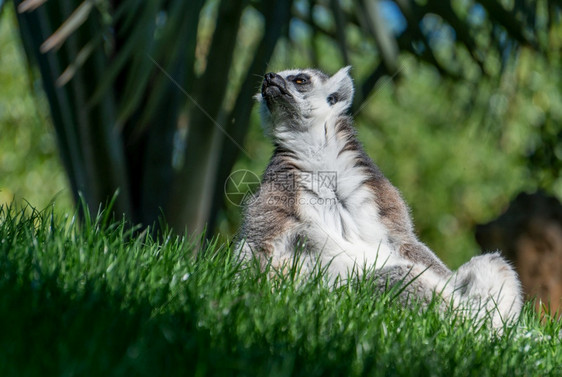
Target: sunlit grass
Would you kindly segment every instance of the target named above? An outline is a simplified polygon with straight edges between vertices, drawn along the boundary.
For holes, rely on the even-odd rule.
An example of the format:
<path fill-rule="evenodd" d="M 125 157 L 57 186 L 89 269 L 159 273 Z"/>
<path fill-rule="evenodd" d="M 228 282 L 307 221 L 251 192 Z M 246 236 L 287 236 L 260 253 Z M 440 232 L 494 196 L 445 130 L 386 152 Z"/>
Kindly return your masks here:
<path fill-rule="evenodd" d="M 498 336 L 451 315 L 439 315 L 435 309 L 403 309 L 393 302 L 391 295 L 374 296 L 372 281 L 365 279 L 332 290 L 325 284 L 320 273 L 305 281 L 293 279 L 289 276 L 272 279 L 251 266 L 242 267 L 235 261 L 226 245 L 214 243 L 199 249 L 198 241 L 164 234 L 156 240 L 148 233 L 136 234 L 124 222 L 114 221 L 101 214 L 81 225 L 74 216 L 53 214 L 52 210 L 40 211 L 2 207 L 0 211 L 0 335 L 0 376 L 41 375 L 135 375 L 158 376 L 183 375 L 298 376 L 424 375 L 441 376 L 556 375 L 562 360 L 559 323 L 549 320 L 542 324 L 528 304 L 519 324 Z"/>

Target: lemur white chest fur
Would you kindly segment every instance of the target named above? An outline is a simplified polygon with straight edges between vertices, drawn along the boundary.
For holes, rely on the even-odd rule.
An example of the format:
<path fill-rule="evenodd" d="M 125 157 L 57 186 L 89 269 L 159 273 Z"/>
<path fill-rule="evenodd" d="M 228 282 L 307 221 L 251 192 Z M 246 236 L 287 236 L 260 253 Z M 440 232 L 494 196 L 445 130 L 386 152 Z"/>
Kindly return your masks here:
<path fill-rule="evenodd" d="M 265 74 L 261 92 L 256 97 L 262 105 L 265 130 L 273 139 L 275 150 L 256 195 L 246 209 L 237 247 L 244 258 L 256 257 L 261 261 L 281 269 L 291 265 L 298 254 L 303 265 L 302 274 L 319 264 L 328 269 L 329 277 L 345 277 L 352 273 L 362 274 L 369 267 L 383 290 L 389 284 L 408 283 L 399 298 L 406 303 L 411 297 L 428 301 L 435 293 L 443 299 L 444 307 L 468 307 L 471 315 L 491 316 L 493 325 L 499 329 L 503 321 L 517 318 L 522 304 L 519 281 L 513 269 L 496 253 L 476 257 L 452 273 L 415 235 L 407 206 L 399 193 L 367 155 L 356 137 L 351 118 L 347 114 L 353 98 L 353 83 L 346 67 L 330 77 L 315 69 L 293 70 Z"/>
<path fill-rule="evenodd" d="M 359 150 L 346 149 L 348 139 L 351 135 L 337 132 L 337 121 L 349 121 L 330 111 L 320 116 L 311 118 L 304 131 L 295 134 L 291 131 L 279 133 L 277 139 L 280 145 L 293 153 L 291 160 L 299 167 L 294 177 L 296 206 L 295 212 L 302 223 L 296 227 L 298 232 L 306 235 L 306 241 L 312 251 L 312 258 L 313 265 L 318 259 L 336 273 L 349 272 L 355 269 L 374 266 L 379 268 L 386 264 L 396 264 L 402 261 L 389 243 L 389 231 L 379 218 L 375 194 L 365 183 L 370 179 L 363 166 L 357 165 L 357 160 L 362 157 Z"/>
<path fill-rule="evenodd" d="M 306 251 L 300 256 L 311 265 L 321 264 L 327 266 L 334 276 L 369 267 L 380 268 L 387 265 L 407 264 L 414 254 L 422 257 L 421 263 L 434 267 L 442 274 L 449 273 L 448 269 L 415 237 L 407 208 L 400 195 L 366 154 L 356 137 L 351 118 L 347 114 L 353 98 L 353 83 L 346 67 L 330 77 L 317 70 L 291 70 L 265 76 L 261 93 L 256 96 L 262 104 L 266 130 L 273 139 L 276 149 L 264 176 L 263 182 L 253 204 L 248 207 L 242 233 L 247 245 L 244 250 L 248 253 L 259 250 L 277 267 L 294 259 L 295 250 L 299 245 Z M 292 183 L 284 186 L 279 184 L 288 181 Z"/>

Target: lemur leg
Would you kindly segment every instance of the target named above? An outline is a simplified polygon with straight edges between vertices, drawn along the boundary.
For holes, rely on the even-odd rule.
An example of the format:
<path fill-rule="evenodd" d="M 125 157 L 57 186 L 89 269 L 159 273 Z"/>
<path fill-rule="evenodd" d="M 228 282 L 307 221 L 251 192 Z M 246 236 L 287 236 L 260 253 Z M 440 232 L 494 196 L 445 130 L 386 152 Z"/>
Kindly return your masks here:
<path fill-rule="evenodd" d="M 300 234 L 307 235 L 302 237 L 305 250 L 310 250 L 310 252 L 305 254 L 306 258 L 310 258 L 316 265 L 326 269 L 330 280 L 333 281 L 337 280 L 342 283 L 353 277 L 362 276 L 365 271 L 374 268 L 378 269 L 400 263 L 401 259 L 390 249 L 386 243 L 381 242 L 375 247 L 361 240 L 355 240 L 351 241 L 347 239 L 335 230 L 327 230 L 314 221 L 308 221 L 307 224 L 299 229 Z"/>
<path fill-rule="evenodd" d="M 262 269 L 270 268 L 271 275 L 286 274 L 293 268 L 298 268 L 300 272 L 308 272 L 312 270 L 314 266 L 306 252 L 306 245 L 304 240 L 300 237 L 296 227 L 292 226 L 287 228 L 281 233 L 271 237 L 263 237 L 258 243 L 247 240 L 240 241 L 236 248 L 244 261 L 257 260 Z"/>
<path fill-rule="evenodd" d="M 432 269 L 436 273 L 444 277 L 447 277 L 451 275 L 451 271 L 447 267 L 426 245 L 418 241 L 401 244 L 399 251 L 400 255 L 409 261 L 424 265 Z"/>
<path fill-rule="evenodd" d="M 490 318 L 494 327 L 500 330 L 504 322 L 509 322 L 517 317 L 522 307 L 522 300 L 520 283 L 514 270 L 498 253 L 492 253 L 475 257 L 461 267 L 447 279 L 426 267 L 415 264 L 406 264 L 389 266 L 375 271 L 376 289 L 379 293 L 393 288 L 400 303 L 407 304 L 412 300 L 421 300 L 422 304 L 427 304 L 435 297 L 440 300 L 443 309 L 450 307 L 458 309 L 465 313 L 467 317 Z"/>
<path fill-rule="evenodd" d="M 468 262 L 461 266 L 454 274 L 454 288 L 453 299 L 456 304 L 465 304 L 472 313 L 478 317 L 491 316 L 494 327 L 500 328 L 504 322 L 510 321 L 517 317 L 522 307 L 521 287 L 516 272 L 497 252 L 474 257 Z"/>
<path fill-rule="evenodd" d="M 449 304 L 448 299 L 451 295 L 453 290 L 450 280 L 445 278 L 434 271 L 424 266 L 410 263 L 394 265 L 374 271 L 373 276 L 375 279 L 376 289 L 378 293 L 390 290 L 394 291 L 398 300 L 403 304 L 406 305 L 412 301 L 419 301 L 423 304 L 428 304 L 435 297 L 443 302 L 440 303 L 444 310 Z"/>

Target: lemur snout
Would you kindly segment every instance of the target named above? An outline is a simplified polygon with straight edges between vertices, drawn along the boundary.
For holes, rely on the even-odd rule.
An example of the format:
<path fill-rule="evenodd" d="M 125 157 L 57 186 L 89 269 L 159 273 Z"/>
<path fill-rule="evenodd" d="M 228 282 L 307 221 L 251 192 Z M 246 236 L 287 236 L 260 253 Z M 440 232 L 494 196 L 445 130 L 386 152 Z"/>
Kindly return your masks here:
<path fill-rule="evenodd" d="M 279 75 L 275 73 L 272 72 L 265 74 L 264 79 L 262 86 L 262 95 L 266 98 L 270 96 L 275 96 L 281 94 L 285 94 L 285 95 L 289 94 L 286 88 L 286 83 L 284 79 Z"/>
<path fill-rule="evenodd" d="M 273 72 L 268 72 L 270 73 L 266 73 L 264 77 L 265 81 L 272 82 L 275 78 L 282 79 L 279 75 Z"/>

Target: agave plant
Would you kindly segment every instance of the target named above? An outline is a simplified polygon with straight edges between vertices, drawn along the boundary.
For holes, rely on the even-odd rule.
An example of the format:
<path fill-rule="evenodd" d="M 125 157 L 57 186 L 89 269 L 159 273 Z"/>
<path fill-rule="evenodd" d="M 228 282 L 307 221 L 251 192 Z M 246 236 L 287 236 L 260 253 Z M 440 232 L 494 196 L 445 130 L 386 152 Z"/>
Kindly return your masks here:
<path fill-rule="evenodd" d="M 359 107 L 383 76 L 399 78 L 399 54 L 410 54 L 436 68 L 440 74 L 457 79 L 466 79 L 475 68 L 479 75 L 499 75 L 502 71 L 486 65 L 490 55 L 503 62 L 523 45 L 539 50 L 545 50 L 544 35 L 560 16 L 560 2 L 519 0 L 510 5 L 503 1 L 325 0 L 71 0 L 15 0 L 22 40 L 29 60 L 39 73 L 47 96 L 62 158 L 75 198 L 82 196 L 92 212 L 119 191 L 113 210 L 124 214 L 135 223 L 150 225 L 162 215 L 176 231 L 198 232 L 208 223 L 211 231 L 223 202 L 223 185 L 243 147 L 253 103 L 252 98 L 280 40 L 296 44 L 290 28 L 305 24 L 312 47 L 320 38 L 336 47 L 342 64 L 348 64 L 363 55 L 371 72 L 356 83 L 359 88 L 355 106 Z M 247 13 L 252 13 L 262 25 L 247 53 L 242 74 L 234 73 L 241 33 Z M 312 48 L 311 63 L 323 67 L 322 53 Z M 375 53 L 365 56 L 362 45 L 371 45 Z M 215 22 L 213 27 L 201 27 L 208 20 Z M 441 42 L 444 38 L 450 42 L 446 49 Z M 360 35 L 360 42 L 349 34 Z M 456 58 L 464 53 L 468 59 Z M 227 100 L 229 89 L 233 99 Z"/>

